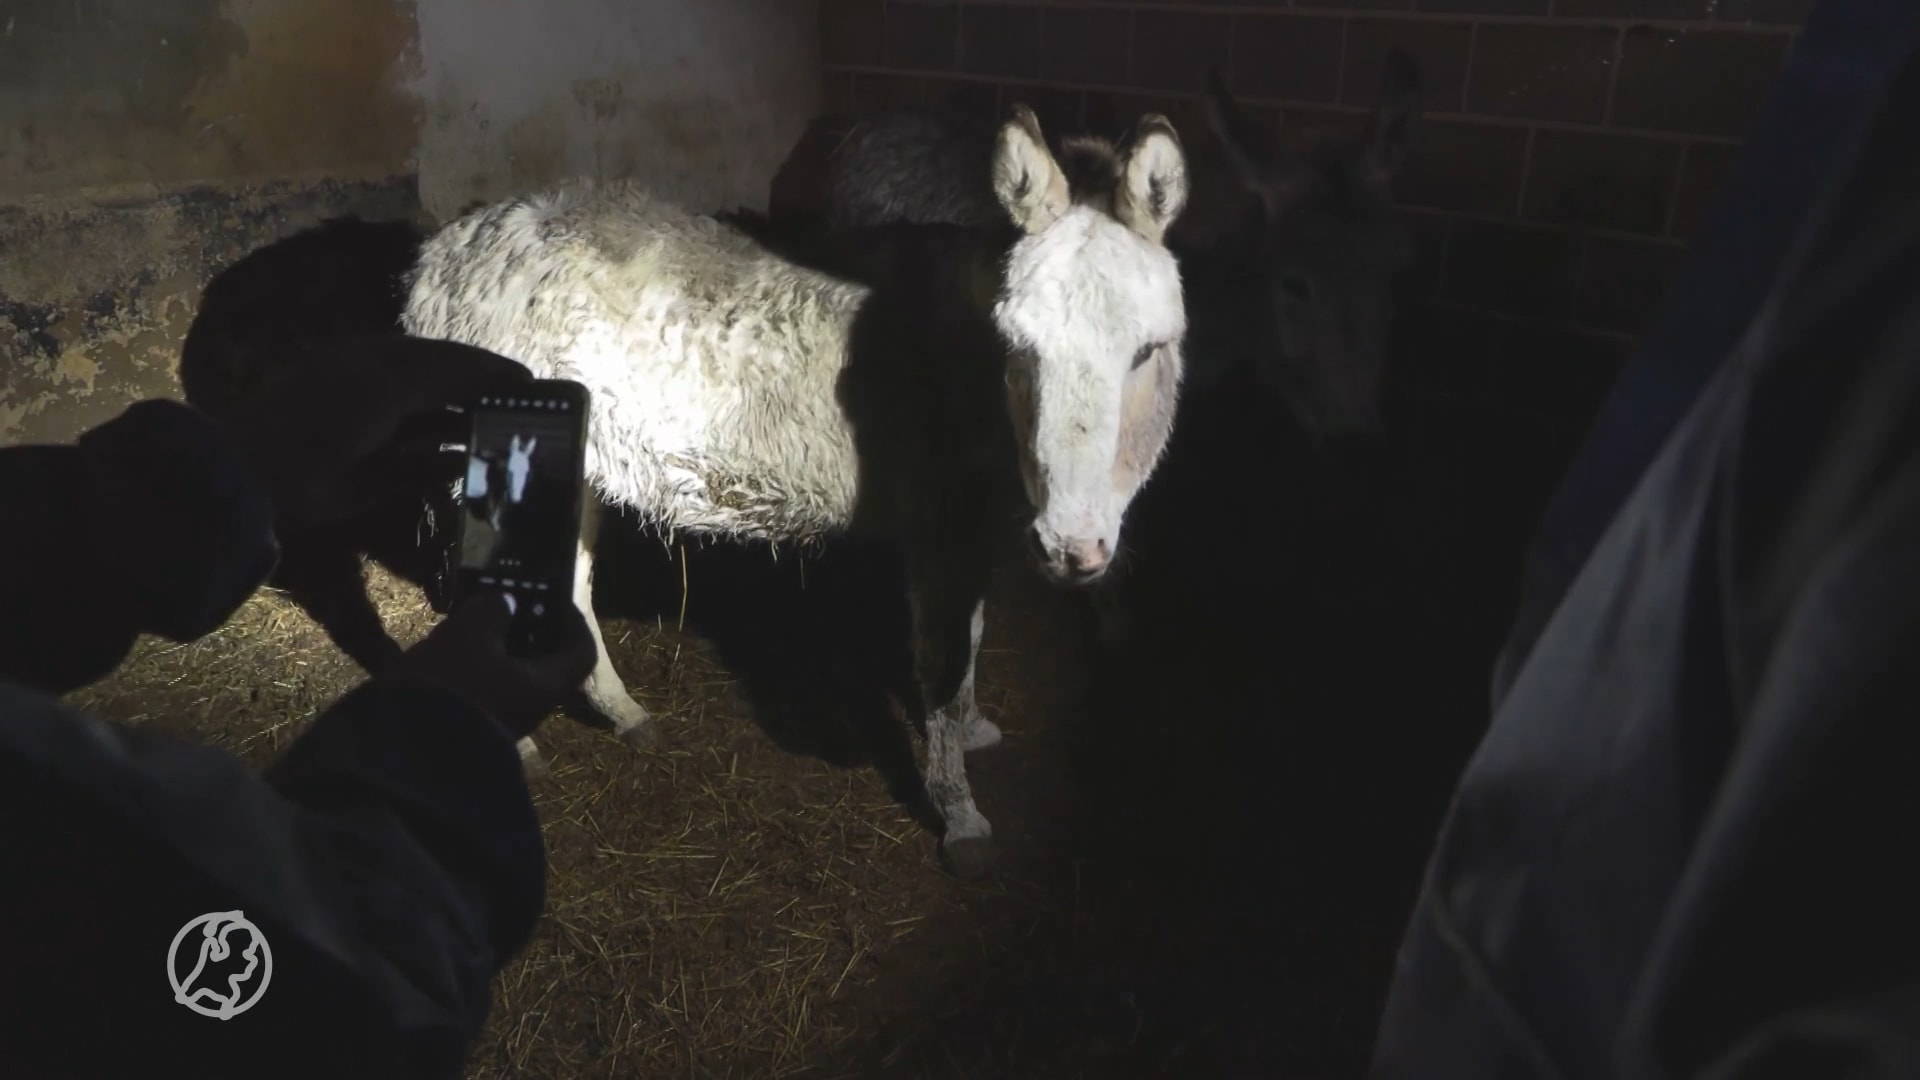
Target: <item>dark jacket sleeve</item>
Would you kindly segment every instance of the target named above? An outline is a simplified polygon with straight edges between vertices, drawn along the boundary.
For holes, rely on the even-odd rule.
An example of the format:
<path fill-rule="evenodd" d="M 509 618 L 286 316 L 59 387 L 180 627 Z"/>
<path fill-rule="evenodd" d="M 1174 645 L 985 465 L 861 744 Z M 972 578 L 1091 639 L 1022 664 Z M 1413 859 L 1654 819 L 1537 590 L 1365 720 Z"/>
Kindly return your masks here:
<path fill-rule="evenodd" d="M 353 691 L 327 712 L 262 776 L 225 751 L 103 721 L 25 691 L 0 685 L 0 860 L 0 1010 L 16 1021 L 0 1027 L 0 1074 L 46 1076 L 456 1076 L 489 1008 L 491 978 L 528 936 L 544 900 L 544 853 L 539 828 L 512 739 L 483 712 L 433 687 L 374 681 Z M 200 1016 L 175 1001 L 163 961 L 177 933 L 198 915 L 242 911 L 271 947 L 271 978 L 252 1008 L 225 1021 Z"/>

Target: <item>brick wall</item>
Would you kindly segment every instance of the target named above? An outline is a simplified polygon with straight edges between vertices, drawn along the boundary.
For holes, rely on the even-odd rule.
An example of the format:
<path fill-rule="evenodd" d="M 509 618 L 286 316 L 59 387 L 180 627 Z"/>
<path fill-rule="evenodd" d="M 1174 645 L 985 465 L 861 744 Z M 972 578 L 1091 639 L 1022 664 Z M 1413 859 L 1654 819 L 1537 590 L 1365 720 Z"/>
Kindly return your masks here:
<path fill-rule="evenodd" d="M 1118 130 L 1148 108 L 1166 110 L 1188 141 L 1204 137 L 1196 104 L 1204 69 L 1218 64 L 1236 92 L 1289 130 L 1354 131 L 1366 120 L 1388 48 L 1402 47 L 1420 62 L 1426 109 L 1396 190 L 1424 256 L 1402 293 L 1408 301 L 1400 332 L 1399 374 L 1429 392 L 1581 423 L 1656 306 L 1704 204 L 1715 192 L 1771 77 L 1779 70 L 1811 0 L 1164 0 L 1157 3 L 1090 0 L 822 0 L 827 102 L 835 112 L 923 102 L 997 111 L 1016 97 L 1033 105 L 1048 129 Z"/>

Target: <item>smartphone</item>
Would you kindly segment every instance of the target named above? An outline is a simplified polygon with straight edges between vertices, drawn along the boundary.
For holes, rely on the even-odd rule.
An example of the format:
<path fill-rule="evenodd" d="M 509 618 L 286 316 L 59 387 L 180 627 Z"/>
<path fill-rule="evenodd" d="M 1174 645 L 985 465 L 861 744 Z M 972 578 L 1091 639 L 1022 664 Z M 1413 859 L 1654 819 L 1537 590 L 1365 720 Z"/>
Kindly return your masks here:
<path fill-rule="evenodd" d="M 569 380 L 533 380 L 509 394 L 482 396 L 467 408 L 470 425 L 459 495 L 460 508 L 449 602 L 455 605 L 479 591 L 505 593 L 514 614 L 508 649 L 521 654 L 538 649 L 549 612 L 564 611 L 572 596 L 583 505 L 585 497 L 584 454 L 588 429 L 589 393 L 583 384 Z"/>

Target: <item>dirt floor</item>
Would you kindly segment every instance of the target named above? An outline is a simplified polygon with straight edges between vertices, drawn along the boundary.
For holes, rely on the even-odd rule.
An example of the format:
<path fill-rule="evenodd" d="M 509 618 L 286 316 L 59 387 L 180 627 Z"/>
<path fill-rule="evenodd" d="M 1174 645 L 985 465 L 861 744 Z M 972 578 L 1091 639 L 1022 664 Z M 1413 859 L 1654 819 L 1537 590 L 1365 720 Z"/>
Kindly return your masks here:
<path fill-rule="evenodd" d="M 1529 504 L 1481 461 L 1513 457 L 1474 420 L 1368 471 L 1311 472 L 1297 449 L 1268 437 L 1276 416 L 1242 403 L 1192 406 L 1172 457 L 1129 521 L 1131 640 L 1116 650 L 1097 649 L 1085 604 L 1009 567 L 990 602 L 979 698 L 1007 739 L 968 762 L 979 805 L 993 823 L 1002 861 L 988 879 L 962 883 L 938 865 L 933 837 L 893 797 L 919 747 L 884 693 L 905 671 L 904 608 L 889 559 L 854 548 L 810 560 L 730 549 L 671 551 L 642 540 L 603 556 L 599 592 L 616 666 L 660 722 L 661 739 L 638 752 L 593 727 L 558 717 L 538 735 L 553 771 L 533 783 L 552 858 L 548 908 L 530 948 L 501 974 L 491 1024 L 472 1057 L 471 1076 L 1333 1077 L 1359 1074 L 1406 910 L 1450 784 L 1483 722 L 1487 663 Z M 222 632 L 189 647 L 148 645 L 115 677 L 80 698 L 106 715 L 214 741 L 264 763 L 360 672 L 283 596 L 262 592 Z M 375 570 L 376 595 L 396 635 L 411 642 L 432 623 L 418 592 Z"/>

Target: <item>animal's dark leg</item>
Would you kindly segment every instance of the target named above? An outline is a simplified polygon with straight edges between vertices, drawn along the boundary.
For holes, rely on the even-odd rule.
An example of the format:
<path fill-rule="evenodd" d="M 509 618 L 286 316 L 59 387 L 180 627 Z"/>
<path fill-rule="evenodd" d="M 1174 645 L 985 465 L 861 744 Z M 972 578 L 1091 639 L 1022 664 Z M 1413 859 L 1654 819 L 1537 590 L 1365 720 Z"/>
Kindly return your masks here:
<path fill-rule="evenodd" d="M 352 546 L 329 541 L 296 541 L 285 546 L 273 581 L 319 624 L 338 648 L 370 674 L 379 675 L 400 658 L 403 648 L 389 635 L 368 594 L 360 558 Z"/>
<path fill-rule="evenodd" d="M 999 726 L 986 718 L 979 711 L 975 689 L 975 674 L 979 650 L 984 630 L 984 598 L 975 604 L 970 621 L 970 643 L 966 661 L 966 668 L 954 703 L 962 718 L 962 748 L 968 752 L 989 748 L 998 744 L 1003 737 Z"/>
<path fill-rule="evenodd" d="M 976 807 L 964 767 L 970 729 L 975 740 L 984 740 L 991 725 L 978 716 L 972 693 L 972 670 L 985 587 L 985 574 L 965 574 L 948 558 L 914 558 L 910 570 L 916 674 L 926 708 L 926 792 L 946 825 L 941 848 L 954 871 L 964 877 L 978 876 L 990 867 L 994 856 L 990 824 Z"/>

